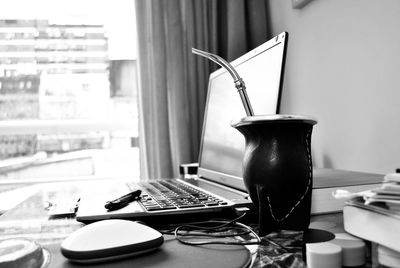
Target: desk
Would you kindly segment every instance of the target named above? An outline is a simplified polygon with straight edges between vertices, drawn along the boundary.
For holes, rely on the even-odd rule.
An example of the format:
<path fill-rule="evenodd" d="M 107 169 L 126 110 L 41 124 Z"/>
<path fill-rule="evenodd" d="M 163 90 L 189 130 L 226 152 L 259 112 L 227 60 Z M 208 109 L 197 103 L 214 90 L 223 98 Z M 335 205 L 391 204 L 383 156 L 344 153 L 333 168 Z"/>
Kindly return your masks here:
<path fill-rule="evenodd" d="M 57 247 L 72 232 L 84 225 L 73 218 L 67 218 L 49 219 L 45 207 L 46 201 L 52 202 L 56 200 L 78 198 L 81 192 L 88 187 L 92 187 L 102 181 L 82 181 L 80 182 L 64 182 L 45 184 L 41 185 L 38 191 L 23 202 L 0 216 L 0 239 L 4 239 L 18 237 L 23 237 L 32 239 L 38 242 L 44 247 Z M 312 226 L 324 227 L 332 232 L 343 232 L 342 216 L 340 212 L 336 214 L 322 215 L 312 217 Z M 255 258 L 252 267 L 263 267 L 263 263 L 268 256 L 263 256 L 263 246 L 258 246 L 250 248 Z"/>

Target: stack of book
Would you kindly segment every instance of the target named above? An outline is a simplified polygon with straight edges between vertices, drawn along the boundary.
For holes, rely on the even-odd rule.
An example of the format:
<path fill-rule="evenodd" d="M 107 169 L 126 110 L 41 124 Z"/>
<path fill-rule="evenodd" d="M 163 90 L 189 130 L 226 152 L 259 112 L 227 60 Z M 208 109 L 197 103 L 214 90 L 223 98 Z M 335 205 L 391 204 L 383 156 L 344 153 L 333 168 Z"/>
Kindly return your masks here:
<path fill-rule="evenodd" d="M 400 174 L 389 174 L 384 177 L 381 186 L 361 196 L 355 197 L 347 201 L 343 211 L 343 217 L 344 229 L 349 233 L 374 243 L 378 244 L 378 261 L 383 264 L 389 260 L 393 265 L 389 267 L 400 267 Z M 387 254 L 389 250 L 391 254 Z"/>

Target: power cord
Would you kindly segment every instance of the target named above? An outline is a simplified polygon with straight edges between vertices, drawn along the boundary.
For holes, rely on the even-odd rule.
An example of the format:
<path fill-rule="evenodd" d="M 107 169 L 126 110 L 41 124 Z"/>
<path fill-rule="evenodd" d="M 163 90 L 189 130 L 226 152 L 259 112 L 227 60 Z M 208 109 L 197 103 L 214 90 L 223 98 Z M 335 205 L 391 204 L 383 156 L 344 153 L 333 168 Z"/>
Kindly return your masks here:
<path fill-rule="evenodd" d="M 175 228 L 173 233 L 176 239 L 180 242 L 187 245 L 201 245 L 212 244 L 235 245 L 248 245 L 261 244 L 261 238 L 248 226 L 238 221 L 244 217 L 247 213 L 244 213 L 231 221 L 221 220 L 213 220 L 181 225 Z M 239 240 L 239 236 L 251 235 L 252 236 L 250 240 L 244 241 Z M 218 239 L 223 237 L 223 239 L 230 238 L 235 239 L 229 241 Z M 207 239 L 207 238 L 219 238 L 217 239 L 213 240 Z M 193 240 L 201 239 L 201 241 L 193 241 Z"/>

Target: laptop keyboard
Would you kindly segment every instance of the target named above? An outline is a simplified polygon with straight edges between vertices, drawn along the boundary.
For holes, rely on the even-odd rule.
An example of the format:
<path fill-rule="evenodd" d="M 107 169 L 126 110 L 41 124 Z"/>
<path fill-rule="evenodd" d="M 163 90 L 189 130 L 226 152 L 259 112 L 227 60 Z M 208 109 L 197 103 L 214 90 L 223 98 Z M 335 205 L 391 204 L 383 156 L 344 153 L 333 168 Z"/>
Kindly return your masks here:
<path fill-rule="evenodd" d="M 143 190 L 140 201 L 147 211 L 156 211 L 174 209 L 196 208 L 205 207 L 227 205 L 227 203 L 223 200 L 219 199 L 212 195 L 184 184 L 176 180 L 159 180 L 159 181 L 140 183 L 138 184 Z"/>

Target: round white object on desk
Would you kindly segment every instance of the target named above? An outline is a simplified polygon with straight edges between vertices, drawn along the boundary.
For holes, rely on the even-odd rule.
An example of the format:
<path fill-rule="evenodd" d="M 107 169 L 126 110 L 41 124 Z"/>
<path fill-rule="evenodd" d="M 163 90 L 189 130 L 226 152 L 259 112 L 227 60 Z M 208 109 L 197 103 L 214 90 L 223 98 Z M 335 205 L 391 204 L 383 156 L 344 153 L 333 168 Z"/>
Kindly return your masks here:
<path fill-rule="evenodd" d="M 342 250 L 340 246 L 327 242 L 323 242 L 321 243 L 314 243 L 306 244 L 306 252 L 307 266 L 310 268 L 322 268 L 320 267 L 329 268 L 342 268 Z"/>
<path fill-rule="evenodd" d="M 391 249 L 381 245 L 378 245 L 377 248 L 377 256 L 379 264 L 389 267 L 399 267 L 400 265 L 400 252 L 395 251 Z"/>
<path fill-rule="evenodd" d="M 37 242 L 26 239 L 19 238 L 10 239 L 4 240 L 0 242 L 0 267 L 15 268 L 26 267 L 35 268 L 39 268 L 47 266 L 49 257 L 48 252 L 45 252 L 41 246 Z"/>
<path fill-rule="evenodd" d="M 335 239 L 328 242 L 338 245 L 342 248 L 342 265 L 348 267 L 353 267 L 362 266 L 365 264 L 366 256 L 366 245 L 364 241 L 358 238 L 346 233 L 335 233 Z"/>

